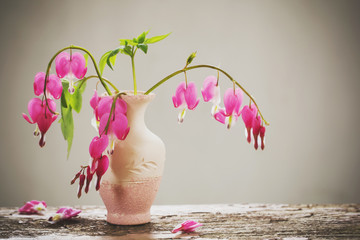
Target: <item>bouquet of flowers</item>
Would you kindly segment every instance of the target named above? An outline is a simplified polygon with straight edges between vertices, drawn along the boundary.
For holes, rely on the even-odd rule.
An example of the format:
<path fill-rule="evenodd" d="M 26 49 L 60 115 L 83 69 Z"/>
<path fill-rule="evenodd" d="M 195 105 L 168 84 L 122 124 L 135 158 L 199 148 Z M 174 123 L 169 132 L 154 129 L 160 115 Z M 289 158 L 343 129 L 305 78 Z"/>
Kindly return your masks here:
<path fill-rule="evenodd" d="M 237 121 L 241 117 L 245 125 L 245 133 L 247 141 L 251 142 L 253 135 L 254 148 L 258 150 L 259 144 L 262 150 L 265 146 L 265 125 L 270 125 L 264 118 L 254 98 L 235 80 L 221 68 L 210 65 L 190 65 L 196 56 L 196 52 L 192 53 L 187 59 L 184 67 L 170 74 L 155 84 L 145 92 L 138 93 L 135 69 L 135 56 L 138 50 L 146 54 L 149 46 L 166 38 L 169 34 L 148 38 L 148 31 L 132 39 L 120 39 L 120 46 L 103 54 L 98 64 L 93 56 L 87 49 L 72 45 L 59 50 L 49 61 L 46 71 L 37 73 L 34 80 L 34 92 L 37 97 L 30 100 L 28 104 L 29 115 L 23 114 L 24 119 L 31 124 L 36 124 L 34 135 L 40 137 L 39 143 L 40 147 L 45 147 L 45 135 L 52 124 L 58 117 L 64 139 L 69 143 L 67 150 L 69 155 L 74 133 L 73 110 L 79 114 L 82 107 L 82 96 L 88 80 L 95 79 L 104 87 L 105 94 L 99 95 L 96 89 L 89 105 L 93 108 L 94 116 L 91 124 L 96 128 L 98 135 L 93 138 L 89 147 L 91 162 L 87 165 L 82 166 L 71 182 L 72 184 L 79 180 L 78 198 L 80 196 L 84 185 L 86 194 L 95 173 L 97 177 L 96 190 L 99 190 L 101 178 L 107 170 L 109 165 L 109 156 L 113 153 L 115 140 L 125 140 L 131 128 L 128 124 L 127 113 L 127 104 L 121 97 L 129 93 L 119 90 L 114 83 L 102 76 L 106 66 L 113 70 L 118 54 L 128 55 L 131 60 L 134 88 L 133 95 L 142 94 L 147 95 L 173 77 L 179 74 L 184 74 L 184 81 L 179 83 L 172 98 L 174 107 L 179 109 L 178 122 L 182 124 L 187 110 L 194 110 L 200 101 L 195 83 L 187 80 L 187 72 L 194 69 L 206 68 L 215 70 L 217 74 L 206 77 L 201 88 L 201 92 L 204 102 L 212 102 L 211 114 L 213 118 L 230 129 Z M 233 84 L 233 87 L 226 89 L 223 98 L 223 106 L 221 106 L 220 73 L 224 74 Z M 92 61 L 97 75 L 87 75 L 88 60 Z M 241 108 L 244 93 L 249 99 L 249 104 Z M 50 74 L 51 68 L 54 62 L 56 74 Z M 60 113 L 58 113 L 56 100 L 60 100 Z"/>

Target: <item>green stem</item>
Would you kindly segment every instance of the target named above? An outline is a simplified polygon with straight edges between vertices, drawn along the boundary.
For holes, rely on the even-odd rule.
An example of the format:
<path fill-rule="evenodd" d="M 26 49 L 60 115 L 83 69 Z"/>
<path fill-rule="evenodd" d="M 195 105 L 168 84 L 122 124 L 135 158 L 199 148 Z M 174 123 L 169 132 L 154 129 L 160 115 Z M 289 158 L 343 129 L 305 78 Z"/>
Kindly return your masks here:
<path fill-rule="evenodd" d="M 103 79 L 102 78 L 99 70 L 95 60 L 93 56 L 87 49 L 78 46 L 74 46 L 70 45 L 72 46 L 66 47 L 58 51 L 51 59 L 48 64 L 45 77 L 44 90 L 45 101 L 47 106 L 47 107 L 51 113 L 55 114 L 59 114 L 54 112 L 50 109 L 50 108 L 48 104 L 46 93 L 46 88 L 47 82 L 46 80 L 48 79 L 51 66 L 57 55 L 58 55 L 62 52 L 68 49 L 77 49 L 83 51 L 89 55 L 92 61 L 95 68 L 97 74 L 103 86 L 109 95 L 113 95 Z"/>
<path fill-rule="evenodd" d="M 209 68 L 217 70 L 221 72 L 226 76 L 230 79 L 229 80 L 236 84 L 251 100 L 255 105 L 257 107 L 258 111 L 259 114 L 266 125 L 269 125 L 269 122 L 266 121 L 263 116 L 255 100 L 240 84 L 231 77 L 228 73 L 221 69 L 217 67 L 210 65 L 194 65 L 196 66 L 187 67 L 183 69 L 177 71 L 167 76 L 158 82 L 143 94 L 147 95 L 154 90 L 162 84 L 171 78 L 183 72 L 185 72 L 189 70 L 200 68 Z"/>
<path fill-rule="evenodd" d="M 137 85 L 136 80 L 135 67 L 134 58 L 134 54 L 131 58 L 132 66 L 133 79 L 134 89 L 134 95 L 137 95 Z"/>
<path fill-rule="evenodd" d="M 80 82 L 79 86 L 77 87 L 81 88 L 82 85 L 88 80 L 92 78 L 96 78 L 98 79 L 100 78 L 96 75 L 92 75 L 90 76 L 89 76 L 80 80 L 79 80 L 75 83 L 79 83 Z M 116 92 L 119 92 L 118 88 L 110 81 L 108 79 L 104 78 L 102 78 L 105 82 L 109 84 Z"/>

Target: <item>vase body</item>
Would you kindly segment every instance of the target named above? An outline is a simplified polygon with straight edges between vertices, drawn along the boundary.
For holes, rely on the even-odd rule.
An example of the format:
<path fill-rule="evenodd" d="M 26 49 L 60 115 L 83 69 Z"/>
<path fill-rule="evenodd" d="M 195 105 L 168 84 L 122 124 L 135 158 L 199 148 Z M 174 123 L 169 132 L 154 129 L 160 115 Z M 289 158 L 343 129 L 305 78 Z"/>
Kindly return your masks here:
<path fill-rule="evenodd" d="M 134 96 L 131 91 L 121 97 L 127 102 L 127 117 L 130 130 L 125 140 L 116 140 L 113 154 L 110 157 L 109 168 L 103 177 L 99 191 L 103 201 L 107 209 L 107 221 L 112 224 L 123 225 L 134 225 L 147 223 L 151 221 L 150 209 L 158 191 L 164 167 L 165 157 L 165 146 L 161 139 L 148 129 L 144 121 L 144 116 L 147 105 L 154 99 L 155 94 L 144 95 L 142 92 Z"/>

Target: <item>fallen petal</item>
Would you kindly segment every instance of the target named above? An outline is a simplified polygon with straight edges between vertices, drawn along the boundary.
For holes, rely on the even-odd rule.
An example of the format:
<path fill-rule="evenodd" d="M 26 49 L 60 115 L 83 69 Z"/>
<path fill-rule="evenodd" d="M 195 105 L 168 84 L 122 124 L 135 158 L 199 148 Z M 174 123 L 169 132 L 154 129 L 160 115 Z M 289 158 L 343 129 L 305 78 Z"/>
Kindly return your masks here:
<path fill-rule="evenodd" d="M 178 225 L 170 232 L 175 233 L 176 233 L 180 231 L 187 233 L 195 231 L 196 228 L 202 226 L 202 224 L 191 220 L 188 220 L 184 222 L 183 223 Z"/>
<path fill-rule="evenodd" d="M 47 204 L 43 201 L 42 201 L 33 200 L 28 202 L 18 210 L 20 214 L 40 214 L 44 211 L 46 210 Z"/>

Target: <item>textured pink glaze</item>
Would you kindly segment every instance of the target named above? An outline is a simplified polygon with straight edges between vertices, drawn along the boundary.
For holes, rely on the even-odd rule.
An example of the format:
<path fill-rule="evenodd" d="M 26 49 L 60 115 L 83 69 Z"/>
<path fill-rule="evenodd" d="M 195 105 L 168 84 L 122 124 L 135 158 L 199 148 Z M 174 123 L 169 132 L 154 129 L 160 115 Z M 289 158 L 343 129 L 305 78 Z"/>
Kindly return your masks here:
<path fill-rule="evenodd" d="M 161 177 L 148 178 L 150 179 L 128 182 L 124 182 L 121 184 L 112 184 L 105 181 L 101 183 L 100 194 L 108 211 L 107 216 L 107 221 L 112 224 L 123 225 L 135 225 L 147 223 L 151 221 L 150 210 L 151 206 L 155 198 L 160 185 Z"/>

